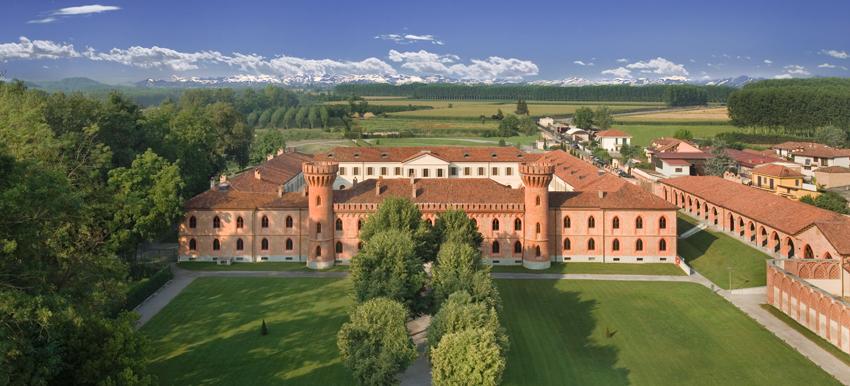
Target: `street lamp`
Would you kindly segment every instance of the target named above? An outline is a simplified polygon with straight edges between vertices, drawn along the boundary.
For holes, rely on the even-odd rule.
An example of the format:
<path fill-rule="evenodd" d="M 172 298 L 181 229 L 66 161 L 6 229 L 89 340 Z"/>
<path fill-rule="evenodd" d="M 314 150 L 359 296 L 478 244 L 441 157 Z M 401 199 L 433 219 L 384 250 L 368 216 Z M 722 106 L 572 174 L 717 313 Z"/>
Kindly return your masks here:
<path fill-rule="evenodd" d="M 729 273 L 729 290 L 731 295 L 733 289 L 732 284 L 732 273 L 734 269 L 733 267 L 729 266 L 727 266 L 727 269 Z"/>

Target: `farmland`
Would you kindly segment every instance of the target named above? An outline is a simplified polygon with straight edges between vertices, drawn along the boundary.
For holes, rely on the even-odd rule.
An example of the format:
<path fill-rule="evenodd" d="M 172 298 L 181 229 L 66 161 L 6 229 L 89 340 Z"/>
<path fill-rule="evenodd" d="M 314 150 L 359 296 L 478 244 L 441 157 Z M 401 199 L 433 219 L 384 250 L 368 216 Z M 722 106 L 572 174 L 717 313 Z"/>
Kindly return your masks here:
<path fill-rule="evenodd" d="M 725 122 L 729 121 L 728 111 L 726 107 L 710 107 L 708 108 L 686 109 L 679 109 L 667 111 L 657 111 L 644 113 L 640 113 L 618 116 L 616 120 L 619 122 L 715 122 Z"/>

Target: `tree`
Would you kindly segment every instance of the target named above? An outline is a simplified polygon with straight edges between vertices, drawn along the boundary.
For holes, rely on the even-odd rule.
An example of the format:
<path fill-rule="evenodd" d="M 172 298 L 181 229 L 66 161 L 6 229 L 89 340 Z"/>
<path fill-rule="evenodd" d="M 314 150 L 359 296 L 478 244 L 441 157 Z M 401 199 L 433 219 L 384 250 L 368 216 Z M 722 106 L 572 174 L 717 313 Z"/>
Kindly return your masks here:
<path fill-rule="evenodd" d="M 734 161 L 730 158 L 726 152 L 726 144 L 722 141 L 716 140 L 711 151 L 711 158 L 705 162 L 705 172 L 707 175 L 718 176 L 722 176 L 734 165 Z"/>
<path fill-rule="evenodd" d="M 527 103 L 522 99 L 517 100 L 517 104 L 515 112 L 516 115 L 528 115 L 530 114 Z"/>
<path fill-rule="evenodd" d="M 608 106 L 599 106 L 593 113 L 592 120 L 595 125 L 601 129 L 605 130 L 610 129 L 614 122 L 612 112 Z"/>
<path fill-rule="evenodd" d="M 629 175 L 631 172 L 631 168 L 632 164 L 631 160 L 635 158 L 640 157 L 642 150 L 639 146 L 626 144 L 622 144 L 619 152 L 627 166 Z"/>
<path fill-rule="evenodd" d="M 397 230 L 410 233 L 413 240 L 415 253 L 423 262 L 432 261 L 436 255 L 437 247 L 431 228 L 423 221 L 421 212 L 415 204 L 408 199 L 393 197 L 383 201 L 376 212 L 369 216 L 363 226 L 360 233 L 360 239 L 368 244 L 373 235 L 386 230 Z"/>
<path fill-rule="evenodd" d="M 495 332 L 497 340 L 503 352 L 507 352 L 509 345 L 509 340 L 505 330 L 501 325 L 495 308 L 489 307 L 483 303 L 475 302 L 470 294 L 464 291 L 458 291 L 451 294 L 431 320 L 427 333 L 429 344 L 432 349 L 437 346 L 444 335 L 468 329 L 484 328 Z"/>
<path fill-rule="evenodd" d="M 519 119 L 518 130 L 524 134 L 529 136 L 534 134 L 538 131 L 538 127 L 536 122 L 532 118 L 528 116 L 524 116 Z"/>
<path fill-rule="evenodd" d="M 326 129 L 328 128 L 329 120 L 329 114 L 328 110 L 326 106 L 322 105 L 319 109 L 320 120 L 323 128 Z"/>
<path fill-rule="evenodd" d="M 308 108 L 304 106 L 300 106 L 296 111 L 295 116 L 295 127 L 302 128 L 305 126 L 305 122 L 308 110 Z"/>
<path fill-rule="evenodd" d="M 812 205 L 816 206 L 822 209 L 830 210 L 842 214 L 850 214 L 850 209 L 848 206 L 847 200 L 842 196 L 834 192 L 827 191 L 822 193 L 816 198 L 812 198 L 812 195 L 807 195 L 800 198 L 800 201 Z"/>
<path fill-rule="evenodd" d="M 262 112 L 259 117 L 257 121 L 257 125 L 262 128 L 269 126 L 272 120 L 273 110 L 271 109 L 267 109 Z"/>
<path fill-rule="evenodd" d="M 361 385 L 393 385 L 398 384 L 397 374 L 407 368 L 417 355 L 414 345 L 405 326 L 407 311 L 401 303 L 385 298 L 377 298 L 365 302 L 356 307 L 350 315 L 350 321 L 343 324 L 337 336 L 337 343 L 343 363 L 350 369 L 356 381 Z"/>
<path fill-rule="evenodd" d="M 294 118 L 297 108 L 293 107 L 288 109 L 284 115 L 282 123 L 282 126 L 286 129 L 290 128 L 293 123 Z"/>
<path fill-rule="evenodd" d="M 465 243 L 449 242 L 442 244 L 438 254 L 436 263 L 432 268 L 432 285 L 435 307 L 439 308 L 441 303 L 453 293 L 460 290 L 468 290 L 474 279 L 474 275 L 482 269 L 480 251 Z"/>
<path fill-rule="evenodd" d="M 510 114 L 500 120 L 498 131 L 500 137 L 508 137 L 516 135 L 519 129 L 520 120 L 514 114 Z"/>
<path fill-rule="evenodd" d="M 496 334 L 488 329 L 481 328 L 477 329 L 468 329 L 444 335 L 431 354 L 433 385 L 475 385 L 494 386 L 499 385 L 506 365 L 505 353 L 501 349 L 497 341 Z"/>
<path fill-rule="evenodd" d="M 319 115 L 317 107 L 314 105 L 309 108 L 307 115 L 307 120 L 311 129 L 315 128 L 319 121 Z"/>
<path fill-rule="evenodd" d="M 462 210 L 450 209 L 438 214 L 434 227 L 434 233 L 436 238 L 440 244 L 451 243 L 460 243 L 467 244 L 474 248 L 479 248 L 483 240 L 483 237 L 474 221 Z"/>
<path fill-rule="evenodd" d="M 251 111 L 246 117 L 246 124 L 251 127 L 253 127 L 257 126 L 260 114 L 255 111 Z"/>
<path fill-rule="evenodd" d="M 426 277 L 422 262 L 415 253 L 413 240 L 408 231 L 402 231 L 394 229 L 389 229 L 372 236 L 365 244 L 364 248 L 352 258 L 350 270 L 353 284 L 355 299 L 359 302 L 379 297 L 386 297 L 401 302 L 414 311 L 421 310 L 424 305 L 418 295 L 425 283 Z"/>
<path fill-rule="evenodd" d="M 833 147 L 840 148 L 847 146 L 848 135 L 847 132 L 835 126 L 827 126 L 816 129 L 815 136 L 816 141 Z"/>
<path fill-rule="evenodd" d="M 693 135 L 690 130 L 684 129 L 678 129 L 674 134 L 674 138 L 682 140 L 688 141 L 693 139 Z"/>
<path fill-rule="evenodd" d="M 251 146 L 250 161 L 253 164 L 258 164 L 264 162 L 269 154 L 275 154 L 277 150 L 285 148 L 285 137 L 278 129 L 269 129 L 256 136 Z"/>
<path fill-rule="evenodd" d="M 664 102 L 669 106 L 687 106 L 706 105 L 709 99 L 707 90 L 702 87 L 691 85 L 675 85 L 667 88 L 664 93 Z"/>
<path fill-rule="evenodd" d="M 286 107 L 280 107 L 275 109 L 271 116 L 269 121 L 269 125 L 274 128 L 278 128 L 283 127 L 283 119 L 287 110 Z"/>
<path fill-rule="evenodd" d="M 128 256 L 133 252 L 137 244 L 142 241 L 152 241 L 171 230 L 172 225 L 182 216 L 183 198 L 181 194 L 185 186 L 178 166 L 169 162 L 149 149 L 135 159 L 130 168 L 116 168 L 109 172 L 108 186 L 113 193 L 116 206 L 112 211 L 113 217 L 110 226 L 110 237 L 117 250 L 122 251 Z"/>
<path fill-rule="evenodd" d="M 588 107 L 581 107 L 575 110 L 573 120 L 573 124 L 577 127 L 583 129 L 588 129 L 592 128 L 593 124 L 593 111 Z"/>

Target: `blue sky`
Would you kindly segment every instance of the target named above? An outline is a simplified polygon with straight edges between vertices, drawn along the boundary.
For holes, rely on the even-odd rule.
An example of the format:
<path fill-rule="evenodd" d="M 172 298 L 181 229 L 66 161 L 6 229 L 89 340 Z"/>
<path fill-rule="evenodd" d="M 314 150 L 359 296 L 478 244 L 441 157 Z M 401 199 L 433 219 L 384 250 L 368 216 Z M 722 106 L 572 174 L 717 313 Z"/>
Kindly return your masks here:
<path fill-rule="evenodd" d="M 403 2 L 399 1 L 360 2 L 312 1 L 104 1 L 99 3 L 74 1 L 6 1 L 0 13 L 0 72 L 6 71 L 6 77 L 36 80 L 83 76 L 114 83 L 178 76 L 266 75 L 270 76 L 335 74 L 424 75 L 434 74 L 473 80 L 530 80 L 578 77 L 589 79 L 685 77 L 695 79 L 746 75 L 768 77 L 850 76 L 850 1 L 652 1 L 630 2 L 594 1 L 494 1 L 477 3 L 458 1 Z"/>

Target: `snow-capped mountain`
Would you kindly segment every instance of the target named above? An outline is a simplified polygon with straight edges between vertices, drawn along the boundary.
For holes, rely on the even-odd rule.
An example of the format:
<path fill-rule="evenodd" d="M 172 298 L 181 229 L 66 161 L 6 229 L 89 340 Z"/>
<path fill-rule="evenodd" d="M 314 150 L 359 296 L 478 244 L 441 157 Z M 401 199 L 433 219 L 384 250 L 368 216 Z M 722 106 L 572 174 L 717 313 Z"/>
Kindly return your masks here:
<path fill-rule="evenodd" d="M 764 79 L 765 78 L 754 78 L 746 75 L 742 75 L 742 76 L 726 78 L 710 80 L 705 81 L 699 83 L 706 85 L 724 86 L 737 87 L 742 87 L 747 84 L 753 82 Z"/>

